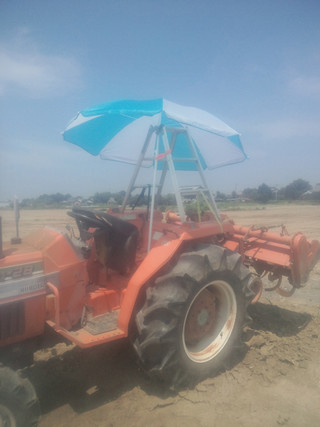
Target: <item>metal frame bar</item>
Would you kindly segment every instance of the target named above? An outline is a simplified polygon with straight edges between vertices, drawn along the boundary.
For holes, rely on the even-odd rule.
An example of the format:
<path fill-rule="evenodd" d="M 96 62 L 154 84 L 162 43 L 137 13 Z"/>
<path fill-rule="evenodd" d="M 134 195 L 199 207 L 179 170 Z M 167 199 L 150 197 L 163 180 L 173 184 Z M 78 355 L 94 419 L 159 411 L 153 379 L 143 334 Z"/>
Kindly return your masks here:
<path fill-rule="evenodd" d="M 158 205 L 158 201 L 163 189 L 163 187 L 168 170 L 168 165 L 166 161 L 164 164 L 164 167 L 161 176 L 157 193 L 156 198 L 156 202 L 155 200 L 156 205 Z M 171 130 L 172 134 L 172 136 L 170 142 L 170 148 L 171 152 L 173 152 L 175 145 L 177 137 L 177 134 L 180 132 L 176 132 Z"/>
<path fill-rule="evenodd" d="M 156 132 L 156 141 L 154 155 L 154 170 L 151 197 L 150 215 L 149 222 L 148 251 L 151 249 L 153 221 L 154 211 L 163 188 L 167 173 L 169 172 L 176 200 L 179 215 L 182 222 L 186 222 L 186 218 L 181 191 L 178 183 L 177 176 L 172 154 L 175 146 L 178 134 L 183 133 L 186 135 L 189 146 L 194 158 L 183 159 L 183 158 L 174 159 L 176 161 L 185 161 L 194 162 L 201 179 L 204 188 L 201 192 L 202 197 L 207 201 L 209 208 L 215 217 L 218 223 L 222 228 L 220 216 L 211 191 L 209 189 L 204 175 L 200 160 L 193 141 L 187 128 L 167 128 L 163 126 L 156 127 L 150 126 L 149 130 L 137 162 L 133 175 L 131 179 L 120 211 L 124 212 L 128 200 L 134 186 L 151 140 L 152 134 Z M 159 150 L 159 140 L 161 134 L 163 141 L 164 149 L 166 153 L 164 166 L 161 175 L 157 193 L 156 192 L 157 171 Z M 169 143 L 167 131 L 172 134 Z M 203 194 L 207 190 L 209 199 Z"/>
<path fill-rule="evenodd" d="M 159 134 L 157 134 L 156 139 L 155 149 L 154 156 L 155 160 L 153 178 L 152 188 L 151 201 L 151 206 L 150 215 L 149 226 L 148 243 L 148 247 L 147 251 L 149 252 L 151 248 L 152 234 L 153 219 L 154 215 L 155 201 L 156 181 L 157 169 L 158 162 L 159 146 Z"/>
<path fill-rule="evenodd" d="M 215 217 L 220 226 L 221 226 L 221 220 L 220 215 L 218 210 L 213 196 L 211 190 L 210 192 L 203 172 L 203 171 L 199 157 L 194 145 L 194 143 L 187 129 L 186 128 L 186 133 L 190 148 L 191 148 L 194 156 L 195 156 L 197 168 L 199 172 L 204 188 L 208 190 L 210 202 L 211 202 Z"/>
<path fill-rule="evenodd" d="M 124 211 L 130 195 L 134 186 L 135 182 L 143 161 L 145 158 L 145 154 L 149 145 L 151 138 L 152 135 L 155 130 L 154 126 L 150 126 L 148 133 L 143 146 L 137 163 L 134 172 L 127 189 L 121 208 L 121 212 L 123 213 Z"/>
<path fill-rule="evenodd" d="M 169 144 L 166 129 L 167 128 L 163 127 L 163 141 L 165 150 L 168 151 L 168 155 L 166 156 L 166 160 L 171 177 L 171 179 L 175 194 L 177 203 L 178 211 L 180 218 L 182 222 L 186 222 L 186 218 L 185 211 L 184 211 L 182 198 L 179 189 L 176 173 L 174 166 L 172 155 Z"/>

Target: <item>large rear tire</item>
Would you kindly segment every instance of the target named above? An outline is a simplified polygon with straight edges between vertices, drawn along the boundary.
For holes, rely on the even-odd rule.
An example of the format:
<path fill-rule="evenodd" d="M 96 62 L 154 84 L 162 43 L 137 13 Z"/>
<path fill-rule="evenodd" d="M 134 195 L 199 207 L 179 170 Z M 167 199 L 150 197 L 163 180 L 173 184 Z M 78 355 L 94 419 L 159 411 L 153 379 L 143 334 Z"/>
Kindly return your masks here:
<path fill-rule="evenodd" d="M 160 378 L 176 386 L 188 384 L 216 372 L 222 368 L 238 343 L 246 318 L 247 305 L 254 296 L 254 280 L 250 272 L 242 263 L 240 255 L 218 246 L 203 244 L 194 251 L 183 253 L 176 264 L 169 273 L 159 278 L 147 288 L 145 304 L 136 315 L 137 335 L 134 346 L 142 365 L 149 374 Z"/>
<path fill-rule="evenodd" d="M 27 379 L 23 378 L 16 372 L 6 367 L 0 367 L 0 426 L 11 427 L 33 427 L 37 426 L 40 418 L 40 406 L 34 389 L 31 383 Z"/>

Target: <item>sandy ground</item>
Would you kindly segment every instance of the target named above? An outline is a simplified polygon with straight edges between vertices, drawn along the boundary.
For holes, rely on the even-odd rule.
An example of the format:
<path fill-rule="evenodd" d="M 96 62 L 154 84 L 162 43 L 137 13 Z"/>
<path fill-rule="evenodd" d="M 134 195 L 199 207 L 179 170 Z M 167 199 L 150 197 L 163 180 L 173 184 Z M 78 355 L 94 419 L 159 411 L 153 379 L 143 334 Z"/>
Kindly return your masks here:
<path fill-rule="evenodd" d="M 218 427 L 241 426 L 251 427 L 256 426 L 320 426 L 320 264 L 317 264 L 307 284 L 290 298 L 284 298 L 274 293 L 264 293 L 260 302 L 250 308 L 252 323 L 243 332 L 243 347 L 237 352 L 231 364 L 218 376 L 204 380 L 192 389 L 175 392 L 164 389 L 150 381 L 137 367 L 130 345 L 125 341 L 84 351 L 66 343 L 60 343 L 45 350 L 38 351 L 35 356 L 35 364 L 26 371 L 38 391 L 43 414 L 40 427 L 67 426 L 159 426 L 210 426 Z M 311 238 L 320 240 L 320 206 L 268 206 L 264 209 L 228 213 L 240 225 L 278 225 L 285 223 L 290 233 L 301 231 Z M 71 222 L 62 210 L 49 211 L 21 211 L 20 237 L 44 224 L 56 228 L 63 228 L 66 222 Z M 2 211 L 4 240 L 14 237 L 15 231 L 12 212 Z"/>

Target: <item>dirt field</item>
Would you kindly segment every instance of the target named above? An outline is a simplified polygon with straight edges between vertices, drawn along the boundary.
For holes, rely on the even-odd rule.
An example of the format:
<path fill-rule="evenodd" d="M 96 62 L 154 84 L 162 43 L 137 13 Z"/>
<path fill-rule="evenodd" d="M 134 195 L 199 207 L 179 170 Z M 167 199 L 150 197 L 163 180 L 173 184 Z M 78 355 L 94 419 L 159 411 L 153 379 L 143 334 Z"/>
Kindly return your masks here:
<path fill-rule="evenodd" d="M 130 346 L 126 341 L 85 351 L 63 343 L 37 352 L 34 365 L 26 371 L 36 388 L 40 399 L 43 414 L 40 427 L 122 426 L 203 426 L 218 427 L 241 426 L 251 427 L 256 426 L 320 426 L 320 263 L 311 274 L 308 284 L 289 298 L 265 292 L 260 303 L 250 307 L 252 322 L 245 330 L 243 336 L 244 345 L 230 366 L 222 373 L 199 383 L 195 388 L 178 392 L 163 389 L 153 383 L 137 368 Z M 285 223 L 289 232 L 301 231 L 311 238 L 320 239 L 320 206 L 267 206 L 266 209 L 230 212 L 229 216 L 241 225 L 277 225 Z M 45 225 L 61 229 L 70 221 L 63 210 L 49 211 L 21 211 L 20 233 L 21 237 L 33 229 Z M 4 241 L 16 235 L 12 212 L 2 211 Z"/>

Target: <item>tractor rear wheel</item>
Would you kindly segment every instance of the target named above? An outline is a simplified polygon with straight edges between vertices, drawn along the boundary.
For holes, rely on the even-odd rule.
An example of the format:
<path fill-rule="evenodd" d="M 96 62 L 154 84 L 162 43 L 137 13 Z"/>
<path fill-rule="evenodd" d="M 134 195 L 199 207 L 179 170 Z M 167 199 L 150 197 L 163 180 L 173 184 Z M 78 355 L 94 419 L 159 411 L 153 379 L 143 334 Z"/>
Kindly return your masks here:
<path fill-rule="evenodd" d="M 240 255 L 218 246 L 203 244 L 194 251 L 183 253 L 176 264 L 169 273 L 157 279 L 146 289 L 146 301 L 136 317 L 138 336 L 133 344 L 143 366 L 147 372 L 177 386 L 184 385 L 204 377 L 222 368 L 238 343 L 246 318 L 247 305 L 254 296 L 254 280 L 250 272 L 242 263 Z"/>
<path fill-rule="evenodd" d="M 34 427 L 38 425 L 40 414 L 40 406 L 34 389 L 31 383 L 27 379 L 23 378 L 16 372 L 6 367 L 0 367 L 0 426 L 11 427 Z"/>

